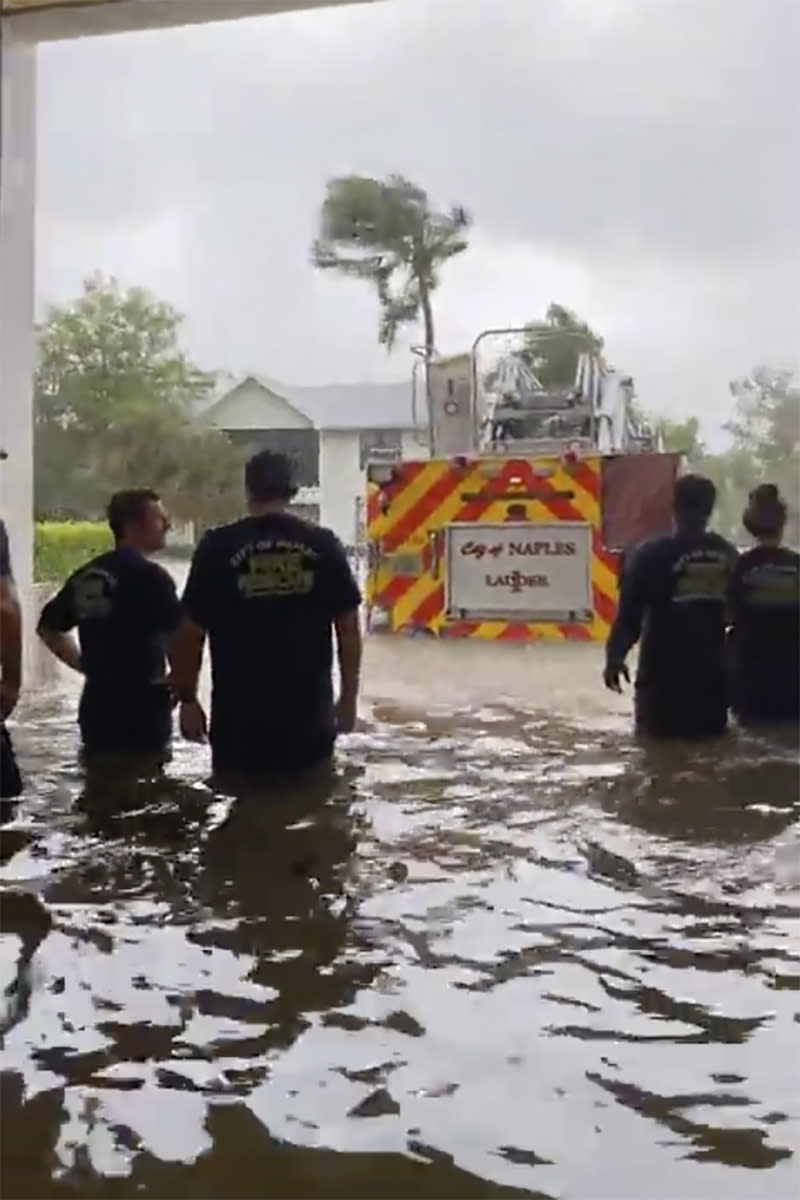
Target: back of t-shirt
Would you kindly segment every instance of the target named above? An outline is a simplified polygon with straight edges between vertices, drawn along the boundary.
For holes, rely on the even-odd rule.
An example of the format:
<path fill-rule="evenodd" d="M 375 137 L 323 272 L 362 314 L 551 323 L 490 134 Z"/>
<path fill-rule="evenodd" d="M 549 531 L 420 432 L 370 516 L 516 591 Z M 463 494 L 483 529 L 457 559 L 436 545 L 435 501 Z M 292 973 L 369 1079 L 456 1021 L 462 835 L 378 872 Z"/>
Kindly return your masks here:
<path fill-rule="evenodd" d="M 258 729 L 266 736 L 284 731 L 289 734 L 301 725 L 310 732 L 332 723 L 332 623 L 336 618 L 359 607 L 361 598 L 342 545 L 331 531 L 286 513 L 247 518 L 207 532 L 196 549 L 183 597 L 184 608 L 191 619 L 209 633 L 213 682 L 212 741 L 224 735 L 253 737 Z"/>
<path fill-rule="evenodd" d="M 734 684 L 736 705 L 747 716 L 795 715 L 800 709 L 800 555 L 784 547 L 754 547 L 740 557 L 731 585 L 730 598 L 733 628 L 735 676 Z"/>
<path fill-rule="evenodd" d="M 737 556 L 735 548 L 719 535 L 708 532 L 696 535 L 676 534 L 656 540 L 641 549 L 636 566 L 640 577 L 644 600 L 644 618 L 639 661 L 638 683 L 645 687 L 657 686 L 670 693 L 683 693 L 687 703 L 691 701 L 693 686 L 714 694 L 724 685 L 725 661 L 726 596 Z"/>
<path fill-rule="evenodd" d="M 77 628 L 87 689 L 123 699 L 165 677 L 165 641 L 181 618 L 174 582 L 162 567 L 136 552 L 122 548 L 97 557 L 72 575 L 57 594 L 43 608 L 39 623 L 41 628 L 65 633 Z"/>

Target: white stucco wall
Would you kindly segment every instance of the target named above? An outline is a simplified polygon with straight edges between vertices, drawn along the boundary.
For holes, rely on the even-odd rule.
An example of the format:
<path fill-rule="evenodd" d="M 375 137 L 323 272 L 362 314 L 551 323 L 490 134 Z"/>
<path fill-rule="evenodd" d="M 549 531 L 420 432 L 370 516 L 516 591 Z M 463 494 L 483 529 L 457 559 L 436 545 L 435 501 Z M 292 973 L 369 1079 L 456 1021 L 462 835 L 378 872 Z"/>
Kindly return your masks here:
<path fill-rule="evenodd" d="M 359 465 L 359 433 L 355 431 L 321 431 L 320 440 L 320 522 L 332 529 L 346 546 L 354 545 L 356 534 L 356 498 L 363 490 L 363 477 Z"/>
<path fill-rule="evenodd" d="M 33 444 L 32 407 L 34 352 L 34 218 L 35 196 L 35 48 L 16 41 L 3 20 L 1 58 L 2 66 L 0 196 L 0 444 L 9 457 L 0 464 L 0 510 L 9 530 L 14 568 L 23 601 L 29 598 L 32 579 Z"/>
<path fill-rule="evenodd" d="M 428 456 L 426 446 L 424 432 L 409 430 L 403 432 L 401 436 L 402 456 L 405 460 L 417 460 L 426 458 Z"/>
<path fill-rule="evenodd" d="M 360 431 L 322 430 L 320 437 L 320 522 L 332 529 L 347 547 L 357 543 L 357 500 L 366 498 L 366 477 L 360 466 Z M 402 434 L 402 456 L 407 459 L 418 459 L 428 457 L 413 431 L 407 431 Z"/>

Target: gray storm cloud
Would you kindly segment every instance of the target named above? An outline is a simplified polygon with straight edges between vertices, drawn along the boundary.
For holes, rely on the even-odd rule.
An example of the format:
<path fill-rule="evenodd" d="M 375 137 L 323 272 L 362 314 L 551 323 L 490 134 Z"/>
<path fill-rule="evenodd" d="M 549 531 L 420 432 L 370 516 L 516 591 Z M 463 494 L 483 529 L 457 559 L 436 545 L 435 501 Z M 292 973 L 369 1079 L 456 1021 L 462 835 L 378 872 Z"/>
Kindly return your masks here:
<path fill-rule="evenodd" d="M 49 155 L 42 177 L 45 205 L 74 221 L 136 217 L 171 203 L 195 202 L 198 187 L 223 195 L 280 177 L 279 190 L 308 191 L 329 170 L 349 166 L 412 169 L 442 194 L 456 194 L 474 206 L 487 233 L 589 250 L 607 240 L 638 255 L 679 254 L 707 257 L 768 253 L 799 237 L 800 168 L 790 146 L 800 105 L 800 6 L 792 0 L 704 0 L 616 4 L 605 22 L 581 21 L 589 6 L 555 0 L 463 0 L 445 5 L 398 0 L 365 8 L 336 9 L 231 25 L 63 45 L 42 50 L 42 139 Z M 99 172 L 76 169 L 81 160 L 97 163 Z"/>
<path fill-rule="evenodd" d="M 373 356 L 369 299 L 344 291 L 361 324 L 356 336 L 328 311 L 329 293 L 310 277 L 306 253 L 325 179 L 334 173 L 401 171 L 425 184 L 439 200 L 463 202 L 475 212 L 482 250 L 514 246 L 580 263 L 628 296 L 635 315 L 649 286 L 653 305 L 684 304 L 687 324 L 706 321 L 715 362 L 722 360 L 722 331 L 763 325 L 765 350 L 791 353 L 792 329 L 800 329 L 796 282 L 800 261 L 800 165 L 795 144 L 800 98 L 800 4 L 792 0 L 483 0 L 396 0 L 386 3 L 281 16 L 260 21 L 45 47 L 40 54 L 40 226 L 46 246 L 69 233 L 88 245 L 94 230 L 104 243 L 172 213 L 180 233 L 185 291 L 197 295 L 197 281 L 214 275 L 226 304 L 253 308 L 265 279 L 305 310 L 297 325 L 331 324 L 333 348 L 321 337 L 321 355 L 332 354 L 340 370 L 360 338 Z M 301 341 L 283 322 L 279 340 Z M 643 343 L 657 342 L 657 329 L 642 330 Z M 40 285 L 49 286 L 45 261 Z"/>

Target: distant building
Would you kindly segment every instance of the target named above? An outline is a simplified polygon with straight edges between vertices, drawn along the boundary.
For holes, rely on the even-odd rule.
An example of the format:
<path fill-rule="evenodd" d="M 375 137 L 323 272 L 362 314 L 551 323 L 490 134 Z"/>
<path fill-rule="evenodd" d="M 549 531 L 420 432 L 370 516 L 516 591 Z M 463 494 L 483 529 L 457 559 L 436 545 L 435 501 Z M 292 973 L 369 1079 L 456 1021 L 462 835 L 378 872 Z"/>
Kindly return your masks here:
<path fill-rule="evenodd" d="M 372 450 L 413 458 L 424 455 L 424 435 L 413 419 L 411 382 L 292 387 L 250 373 L 213 402 L 203 414 L 203 419 L 246 448 L 248 454 L 265 447 L 288 454 L 294 462 L 301 491 L 295 504 L 298 510 L 332 528 L 349 548 L 361 541 L 360 531 L 363 520 L 364 463 Z"/>

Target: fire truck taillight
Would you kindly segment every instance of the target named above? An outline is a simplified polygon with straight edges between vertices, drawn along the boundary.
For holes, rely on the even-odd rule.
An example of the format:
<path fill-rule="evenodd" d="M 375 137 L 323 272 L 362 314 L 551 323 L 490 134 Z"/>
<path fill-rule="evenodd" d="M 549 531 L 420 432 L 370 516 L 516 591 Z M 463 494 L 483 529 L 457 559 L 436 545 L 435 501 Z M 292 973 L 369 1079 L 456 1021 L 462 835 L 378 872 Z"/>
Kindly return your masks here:
<path fill-rule="evenodd" d="M 465 470 L 470 465 L 468 457 L 464 455 L 458 455 L 451 458 L 450 464 L 454 469 Z"/>

